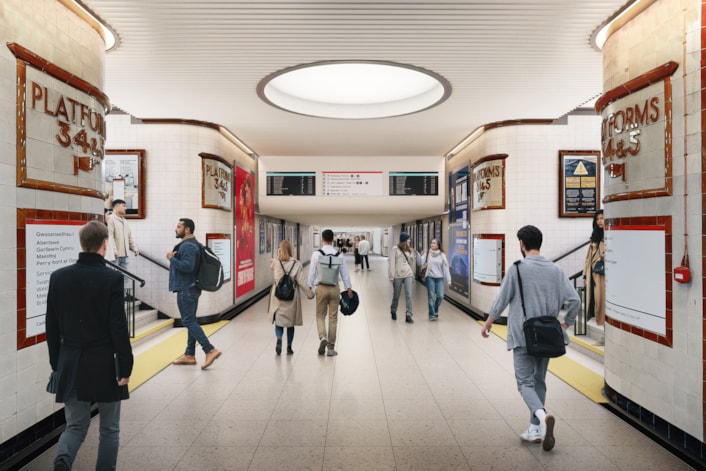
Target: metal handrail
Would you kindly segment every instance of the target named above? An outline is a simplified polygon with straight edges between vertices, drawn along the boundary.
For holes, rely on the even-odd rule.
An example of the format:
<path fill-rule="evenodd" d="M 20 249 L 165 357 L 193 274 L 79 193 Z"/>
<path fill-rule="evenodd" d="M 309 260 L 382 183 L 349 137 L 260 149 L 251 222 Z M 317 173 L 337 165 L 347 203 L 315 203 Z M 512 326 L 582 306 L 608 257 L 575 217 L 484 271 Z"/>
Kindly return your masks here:
<path fill-rule="evenodd" d="M 141 252 L 138 255 L 146 259 L 156 265 L 168 271 L 171 269 L 167 266 L 161 263 L 151 256 L 145 254 Z"/>
<path fill-rule="evenodd" d="M 132 273 L 113 262 L 105 259 L 105 263 L 109 265 L 112 268 L 122 273 L 126 277 L 141 284 L 140 287 L 143 287 L 145 284 L 145 280 Z"/>
<path fill-rule="evenodd" d="M 566 253 L 553 260 L 554 264 L 555 263 L 564 258 L 572 254 L 582 248 L 590 244 L 591 240 L 589 240 L 584 243 L 583 243 Z"/>

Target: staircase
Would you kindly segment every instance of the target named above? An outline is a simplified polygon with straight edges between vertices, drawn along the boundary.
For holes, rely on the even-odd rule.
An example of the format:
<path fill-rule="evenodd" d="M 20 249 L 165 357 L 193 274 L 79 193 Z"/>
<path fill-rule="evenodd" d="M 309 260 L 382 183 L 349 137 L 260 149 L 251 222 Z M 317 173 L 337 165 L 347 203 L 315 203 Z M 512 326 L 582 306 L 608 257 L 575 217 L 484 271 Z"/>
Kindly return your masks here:
<path fill-rule="evenodd" d="M 134 332 L 131 341 L 133 348 L 141 345 L 157 337 L 170 331 L 173 327 L 174 319 L 159 319 L 158 314 L 158 310 L 154 309 L 142 304 L 141 300 L 135 300 L 135 317 Z"/>

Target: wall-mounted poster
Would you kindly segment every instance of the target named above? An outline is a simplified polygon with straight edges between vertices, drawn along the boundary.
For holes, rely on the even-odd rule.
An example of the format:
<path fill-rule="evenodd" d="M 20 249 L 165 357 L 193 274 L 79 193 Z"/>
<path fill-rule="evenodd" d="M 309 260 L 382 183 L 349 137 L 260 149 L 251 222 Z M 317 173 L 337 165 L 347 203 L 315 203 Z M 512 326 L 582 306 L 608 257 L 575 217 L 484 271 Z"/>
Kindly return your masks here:
<path fill-rule="evenodd" d="M 600 151 L 589 151 L 559 150 L 560 168 L 559 182 L 560 186 L 559 217 L 591 217 L 599 209 L 600 197 L 600 172 L 597 161 L 600 157 Z"/>
<path fill-rule="evenodd" d="M 467 297 L 470 291 L 469 274 L 469 221 L 468 217 L 469 183 L 470 174 L 468 165 L 449 174 L 449 209 L 448 246 L 449 262 L 452 281 L 451 290 Z"/>
<path fill-rule="evenodd" d="M 471 185 L 472 191 L 472 210 L 475 211 L 491 209 L 505 209 L 505 160 L 508 154 L 496 154 L 482 158 L 472 165 L 472 181 Z"/>
<path fill-rule="evenodd" d="M 664 345 L 672 346 L 672 276 L 671 231 L 672 221 L 670 216 L 619 218 L 609 220 L 605 232 L 606 317 L 608 323 L 615 327 Z M 649 287 L 649 289 L 635 289 L 636 286 Z"/>
<path fill-rule="evenodd" d="M 265 253 L 266 245 L 266 238 L 265 234 L 266 226 L 265 221 L 261 220 L 259 220 L 259 251 L 260 255 Z"/>
<path fill-rule="evenodd" d="M 235 215 L 236 253 L 236 282 L 235 286 L 236 296 L 241 296 L 254 288 L 255 280 L 255 240 L 254 225 L 255 221 L 254 208 L 254 191 L 253 184 L 254 178 L 252 174 L 236 165 L 236 191 L 237 199 Z"/>
<path fill-rule="evenodd" d="M 90 220 L 98 219 L 99 215 L 85 213 L 61 212 L 61 219 L 57 219 L 56 212 L 47 210 L 27 209 L 18 208 L 16 212 L 18 235 L 17 241 L 18 255 L 23 257 L 22 261 L 18 260 L 17 279 L 17 350 L 45 341 L 45 329 L 46 303 L 50 276 L 55 270 L 75 263 L 81 250 L 78 232 L 83 225 Z"/>
<path fill-rule="evenodd" d="M 112 200 L 121 199 L 126 202 L 126 218 L 141 219 L 146 217 L 145 204 L 145 176 L 144 165 L 145 149 L 125 150 L 106 149 L 102 168 L 103 190 L 106 195 L 106 208 L 112 207 Z"/>
<path fill-rule="evenodd" d="M 216 155 L 205 153 L 198 154 L 202 159 L 202 208 L 213 208 L 231 211 L 233 195 L 232 192 L 232 177 L 233 179 L 232 165 L 222 158 Z"/>
<path fill-rule="evenodd" d="M 223 266 L 224 276 L 224 282 L 230 281 L 231 277 L 231 238 L 230 234 L 206 233 L 205 237 L 207 246 L 212 249 L 215 254 L 217 255 Z"/>
<path fill-rule="evenodd" d="M 473 234 L 473 281 L 484 285 L 499 286 L 502 280 L 504 268 L 504 246 L 505 234 Z"/>

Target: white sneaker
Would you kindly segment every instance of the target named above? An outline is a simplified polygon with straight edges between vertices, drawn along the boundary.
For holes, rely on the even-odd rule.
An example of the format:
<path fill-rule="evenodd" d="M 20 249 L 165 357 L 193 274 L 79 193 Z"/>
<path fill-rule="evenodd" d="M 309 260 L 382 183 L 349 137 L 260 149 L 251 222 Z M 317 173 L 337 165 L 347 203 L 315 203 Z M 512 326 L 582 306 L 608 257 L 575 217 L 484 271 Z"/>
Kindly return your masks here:
<path fill-rule="evenodd" d="M 540 427 L 544 433 L 543 434 L 543 440 L 542 442 L 543 450 L 548 451 L 552 450 L 555 445 L 554 431 L 555 419 L 553 415 L 547 414 L 544 421 L 540 425 Z"/>
<path fill-rule="evenodd" d="M 543 435 L 541 430 L 532 431 L 529 429 L 526 431 L 521 433 L 521 440 L 529 442 L 538 444 L 542 442 Z"/>

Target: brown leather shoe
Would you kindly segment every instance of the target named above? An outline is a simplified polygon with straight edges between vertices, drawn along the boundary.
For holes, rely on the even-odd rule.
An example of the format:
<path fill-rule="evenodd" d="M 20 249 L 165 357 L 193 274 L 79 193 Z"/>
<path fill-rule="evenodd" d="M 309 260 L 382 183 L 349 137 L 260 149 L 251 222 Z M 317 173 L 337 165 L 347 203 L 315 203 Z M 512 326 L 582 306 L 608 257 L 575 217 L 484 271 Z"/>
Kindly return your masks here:
<path fill-rule="evenodd" d="M 206 354 L 205 361 L 201 367 L 201 369 L 206 369 L 217 359 L 221 356 L 222 352 L 218 350 L 214 347 L 212 350 L 207 353 Z"/>
<path fill-rule="evenodd" d="M 174 365 L 195 365 L 197 362 L 195 356 L 189 355 L 184 354 L 176 359 L 171 363 Z"/>

